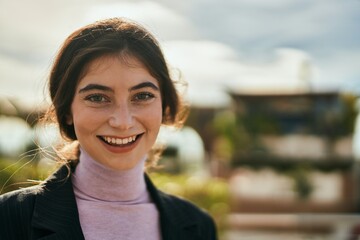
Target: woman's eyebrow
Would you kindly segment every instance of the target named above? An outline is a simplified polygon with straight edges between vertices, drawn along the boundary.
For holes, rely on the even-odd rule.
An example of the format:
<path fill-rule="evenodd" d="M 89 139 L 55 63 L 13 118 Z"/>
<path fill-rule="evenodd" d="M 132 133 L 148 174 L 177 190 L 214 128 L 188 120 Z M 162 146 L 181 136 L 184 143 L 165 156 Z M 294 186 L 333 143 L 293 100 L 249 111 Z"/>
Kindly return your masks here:
<path fill-rule="evenodd" d="M 159 91 L 159 89 L 154 83 L 150 82 L 143 82 L 141 83 L 136 85 L 130 88 L 129 91 L 137 90 L 142 88 L 146 88 L 148 87 L 154 89 L 154 90 Z"/>
<path fill-rule="evenodd" d="M 103 85 L 95 84 L 90 84 L 86 86 L 85 87 L 80 89 L 79 92 L 80 93 L 92 90 L 110 91 L 114 91 L 111 88 Z"/>
<path fill-rule="evenodd" d="M 109 91 L 113 91 L 111 88 L 103 85 L 97 84 L 89 84 L 79 90 L 78 92 L 81 93 L 93 90 Z M 148 87 L 153 89 L 159 91 L 159 89 L 154 83 L 150 82 L 145 82 L 138 84 L 130 88 L 129 91 L 132 91 L 137 90 L 142 88 L 146 88 Z"/>

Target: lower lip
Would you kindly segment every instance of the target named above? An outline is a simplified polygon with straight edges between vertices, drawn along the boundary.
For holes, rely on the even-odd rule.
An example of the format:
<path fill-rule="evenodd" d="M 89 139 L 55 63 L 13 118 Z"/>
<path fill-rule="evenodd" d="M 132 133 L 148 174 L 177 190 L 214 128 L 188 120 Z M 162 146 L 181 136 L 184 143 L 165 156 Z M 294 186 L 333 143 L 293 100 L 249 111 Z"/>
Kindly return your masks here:
<path fill-rule="evenodd" d="M 122 153 L 126 153 L 132 151 L 138 144 L 141 139 L 142 135 L 141 135 L 137 137 L 136 141 L 129 145 L 120 146 L 110 145 L 101 140 L 100 140 L 103 145 L 104 145 L 107 150 L 113 153 L 119 154 Z"/>

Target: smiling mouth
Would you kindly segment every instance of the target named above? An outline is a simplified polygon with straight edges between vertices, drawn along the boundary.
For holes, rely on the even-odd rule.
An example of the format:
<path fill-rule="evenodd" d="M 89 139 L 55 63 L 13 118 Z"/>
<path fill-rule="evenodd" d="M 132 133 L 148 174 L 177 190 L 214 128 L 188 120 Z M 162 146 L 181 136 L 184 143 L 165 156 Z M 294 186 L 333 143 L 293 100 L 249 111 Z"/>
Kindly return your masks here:
<path fill-rule="evenodd" d="M 124 138 L 120 138 L 105 136 L 99 136 L 97 137 L 105 143 L 112 146 L 125 146 L 130 145 L 136 142 L 142 135 L 143 134 L 138 134 L 140 135 L 136 135 Z"/>

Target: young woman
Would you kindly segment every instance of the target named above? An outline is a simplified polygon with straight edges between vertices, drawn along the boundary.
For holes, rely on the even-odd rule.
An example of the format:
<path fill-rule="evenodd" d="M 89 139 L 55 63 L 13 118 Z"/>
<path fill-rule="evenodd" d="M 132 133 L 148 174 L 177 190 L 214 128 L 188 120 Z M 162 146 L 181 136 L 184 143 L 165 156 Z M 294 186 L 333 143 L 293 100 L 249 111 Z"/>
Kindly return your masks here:
<path fill-rule="evenodd" d="M 162 53 L 156 40 L 147 30 L 135 23 L 121 18 L 115 18 L 96 22 L 77 30 L 66 39 L 55 60 L 50 76 L 49 87 L 52 104 L 51 112 L 59 126 L 62 136 L 71 143 L 76 143 L 77 149 L 75 159 L 69 159 L 49 178 L 43 183 L 37 186 L 23 189 L 0 196 L 0 238 L 5 240 L 47 239 L 72 239 L 101 240 L 114 239 L 127 240 L 142 239 L 146 240 L 191 239 L 207 240 L 216 239 L 216 230 L 213 220 L 205 213 L 190 203 L 157 190 L 144 171 L 146 162 L 152 164 L 153 148 L 161 124 L 178 124 L 181 120 L 182 107 Z"/>

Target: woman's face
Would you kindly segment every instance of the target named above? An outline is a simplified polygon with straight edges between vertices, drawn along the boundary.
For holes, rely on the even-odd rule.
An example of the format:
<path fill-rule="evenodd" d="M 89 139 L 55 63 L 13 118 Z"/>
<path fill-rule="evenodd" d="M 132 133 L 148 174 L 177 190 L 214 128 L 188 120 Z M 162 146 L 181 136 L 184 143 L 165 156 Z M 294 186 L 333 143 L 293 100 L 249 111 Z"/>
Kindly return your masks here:
<path fill-rule="evenodd" d="M 129 57 L 126 64 L 120 58 L 111 56 L 105 56 L 90 62 L 83 76 L 79 81 L 71 107 L 71 114 L 68 118 L 68 123 L 74 125 L 76 135 L 81 147 L 97 161 L 102 164 L 113 169 L 120 170 L 132 169 L 138 162 L 144 158 L 152 147 L 155 141 L 162 122 L 162 106 L 161 95 L 158 81 L 150 75 L 150 74 L 139 61 L 134 58 Z"/>

